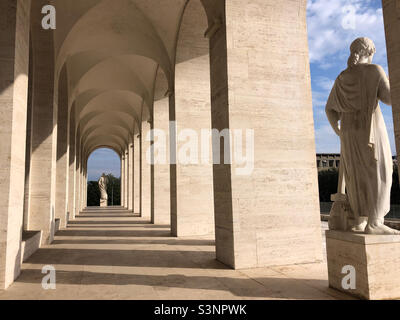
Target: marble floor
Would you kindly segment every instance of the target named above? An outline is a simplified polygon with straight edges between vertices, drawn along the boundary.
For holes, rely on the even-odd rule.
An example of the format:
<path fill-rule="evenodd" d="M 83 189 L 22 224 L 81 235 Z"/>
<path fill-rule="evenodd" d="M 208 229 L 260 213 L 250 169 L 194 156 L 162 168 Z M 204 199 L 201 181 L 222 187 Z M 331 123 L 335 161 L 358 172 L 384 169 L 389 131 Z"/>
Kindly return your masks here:
<path fill-rule="evenodd" d="M 211 237 L 181 238 L 170 238 L 168 225 L 154 225 L 125 211 L 115 210 L 105 211 L 90 210 L 83 213 L 68 225 L 67 229 L 58 231 L 53 244 L 40 249 L 23 264 L 21 276 L 7 291 L 0 291 L 0 299 L 74 299 L 144 299 L 149 300 L 166 299 L 170 300 L 177 299 L 309 299 L 348 299 L 348 297 L 328 287 L 326 262 L 321 263 L 273 267 L 240 271 L 232 270 L 215 260 L 214 241 Z M 44 276 L 41 271 L 44 265 L 54 266 L 56 270 L 56 290 L 43 290 L 41 283 Z"/>

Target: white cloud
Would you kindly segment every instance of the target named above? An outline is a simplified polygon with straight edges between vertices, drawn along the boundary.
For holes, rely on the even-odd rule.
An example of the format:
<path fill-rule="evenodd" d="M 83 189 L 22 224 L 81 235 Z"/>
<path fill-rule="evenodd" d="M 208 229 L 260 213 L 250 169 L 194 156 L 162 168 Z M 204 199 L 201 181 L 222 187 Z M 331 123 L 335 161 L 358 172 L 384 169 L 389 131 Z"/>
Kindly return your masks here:
<path fill-rule="evenodd" d="M 327 77 L 321 76 L 320 76 L 315 79 L 315 83 L 319 86 L 318 87 L 326 91 L 330 92 L 334 84 L 335 80 Z"/>
<path fill-rule="evenodd" d="M 335 133 L 331 127 L 329 123 L 323 125 L 315 130 L 316 138 L 317 153 L 340 153 L 340 139 Z"/>
<path fill-rule="evenodd" d="M 310 61 L 314 71 L 312 75 L 313 91 L 313 103 L 317 152 L 340 152 L 340 141 L 330 126 L 325 114 L 325 107 L 328 96 L 337 75 L 346 67 L 351 42 L 358 37 L 364 36 L 372 39 L 376 46 L 377 52 L 374 59 L 374 63 L 381 64 L 387 70 L 386 46 L 383 17 L 380 0 L 308 0 L 307 19 L 309 37 Z M 395 153 L 394 143 L 393 122 L 390 109 L 383 105 L 382 109 L 387 127 L 392 149 Z"/>
<path fill-rule="evenodd" d="M 323 66 L 330 65 L 333 59 L 337 61 L 338 54 L 349 54 L 349 46 L 354 39 L 361 36 L 365 36 L 370 38 L 374 41 L 377 48 L 377 53 L 375 57 L 375 62 L 386 67 L 387 63 L 386 56 L 386 49 L 382 8 L 377 9 L 373 5 L 381 2 L 376 0 L 309 0 L 308 5 L 308 24 L 310 55 L 310 59 L 311 63 L 318 63 Z M 354 28 L 349 28 L 345 23 L 348 19 L 350 13 L 343 11 L 345 6 L 352 6 L 354 13 L 352 20 L 354 17 Z"/>
<path fill-rule="evenodd" d="M 322 114 L 313 114 L 318 119 L 319 127 L 315 128 L 316 144 L 317 153 L 340 153 L 340 139 L 335 133 L 327 120 L 323 118 Z M 395 140 L 394 138 L 393 121 L 392 116 L 384 109 L 388 106 L 381 105 L 382 110 L 384 114 L 384 118 L 388 133 L 392 154 L 396 154 Z"/>
<path fill-rule="evenodd" d="M 329 91 L 325 91 L 313 90 L 312 94 L 313 100 L 313 106 L 315 111 L 313 112 L 320 110 L 317 108 L 321 108 L 325 109 L 326 104 L 329 93 Z"/>

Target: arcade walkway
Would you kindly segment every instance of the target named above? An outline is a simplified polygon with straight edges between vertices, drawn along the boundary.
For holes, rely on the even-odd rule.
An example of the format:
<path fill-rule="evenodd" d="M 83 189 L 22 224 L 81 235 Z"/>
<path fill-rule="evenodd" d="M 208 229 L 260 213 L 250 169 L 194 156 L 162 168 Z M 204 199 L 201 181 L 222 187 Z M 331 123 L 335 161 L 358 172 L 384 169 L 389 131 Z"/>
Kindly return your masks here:
<path fill-rule="evenodd" d="M 0 291 L 0 299 L 187 299 L 333 299 L 346 297 L 328 287 L 326 263 L 234 271 L 215 260 L 214 242 L 210 237 L 182 238 L 171 238 L 168 225 L 154 225 L 121 209 L 96 210 L 90 208 L 68 224 L 67 229 L 58 231 L 53 244 L 41 247 L 23 266 L 21 275 L 7 291 Z M 44 265 L 53 265 L 56 269 L 57 290 L 42 290 L 41 283 L 43 276 L 41 270 Z"/>

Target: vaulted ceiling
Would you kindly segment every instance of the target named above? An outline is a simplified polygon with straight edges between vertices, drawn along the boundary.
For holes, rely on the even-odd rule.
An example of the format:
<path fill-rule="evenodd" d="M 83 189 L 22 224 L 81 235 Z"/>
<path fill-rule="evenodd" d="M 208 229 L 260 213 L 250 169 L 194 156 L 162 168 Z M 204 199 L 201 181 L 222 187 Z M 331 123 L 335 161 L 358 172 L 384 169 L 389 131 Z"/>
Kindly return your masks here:
<path fill-rule="evenodd" d="M 83 148 L 87 155 L 98 147 L 107 146 L 121 153 L 130 142 L 132 135 L 139 133 L 141 123 L 150 119 L 154 100 L 163 98 L 166 92 L 174 89 L 174 71 L 179 30 L 188 0 L 91 0 L 77 1 L 51 0 L 57 11 L 57 28 L 54 32 L 55 61 L 56 79 L 60 78 L 62 72 L 67 72 L 68 105 L 80 136 Z M 204 0 L 205 4 L 210 0 Z"/>

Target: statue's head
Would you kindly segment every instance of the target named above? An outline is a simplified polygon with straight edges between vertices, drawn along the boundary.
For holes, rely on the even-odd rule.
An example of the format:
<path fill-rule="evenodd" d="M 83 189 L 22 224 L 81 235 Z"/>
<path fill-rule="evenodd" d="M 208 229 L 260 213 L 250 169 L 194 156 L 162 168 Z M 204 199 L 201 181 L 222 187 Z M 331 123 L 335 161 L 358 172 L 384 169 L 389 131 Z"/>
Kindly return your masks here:
<path fill-rule="evenodd" d="M 350 68 L 362 63 L 366 63 L 371 64 L 373 59 L 373 57 L 376 52 L 376 47 L 371 39 L 365 37 L 361 37 L 354 40 L 350 47 L 351 54 L 348 60 L 348 67 Z"/>

